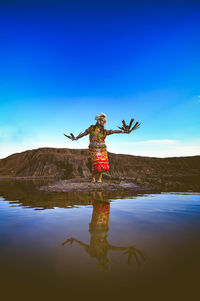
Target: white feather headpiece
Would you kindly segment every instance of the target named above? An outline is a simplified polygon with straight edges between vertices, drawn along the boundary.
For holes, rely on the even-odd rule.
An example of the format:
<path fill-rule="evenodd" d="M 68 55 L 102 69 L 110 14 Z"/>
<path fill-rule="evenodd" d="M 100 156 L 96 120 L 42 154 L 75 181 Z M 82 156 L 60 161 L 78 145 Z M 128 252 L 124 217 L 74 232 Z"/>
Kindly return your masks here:
<path fill-rule="evenodd" d="M 106 114 L 102 113 L 100 115 L 96 115 L 95 118 L 95 120 L 104 119 L 108 118 L 107 117 Z"/>

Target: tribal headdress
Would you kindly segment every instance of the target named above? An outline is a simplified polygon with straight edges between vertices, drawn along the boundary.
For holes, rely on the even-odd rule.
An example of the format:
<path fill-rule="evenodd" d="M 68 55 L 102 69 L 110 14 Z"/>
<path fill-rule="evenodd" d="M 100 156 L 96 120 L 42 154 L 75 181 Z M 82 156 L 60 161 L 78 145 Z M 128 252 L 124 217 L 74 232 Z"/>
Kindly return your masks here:
<path fill-rule="evenodd" d="M 100 115 L 96 115 L 95 117 L 95 121 L 96 119 L 97 121 L 100 120 L 105 120 L 106 122 L 106 116 L 107 118 L 106 114 L 102 113 Z"/>

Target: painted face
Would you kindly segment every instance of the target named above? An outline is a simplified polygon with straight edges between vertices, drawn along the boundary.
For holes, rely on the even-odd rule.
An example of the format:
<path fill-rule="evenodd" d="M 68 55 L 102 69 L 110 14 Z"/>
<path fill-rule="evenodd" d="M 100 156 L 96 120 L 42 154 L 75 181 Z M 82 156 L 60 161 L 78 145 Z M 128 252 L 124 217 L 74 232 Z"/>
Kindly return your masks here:
<path fill-rule="evenodd" d="M 99 123 L 100 123 L 101 126 L 104 126 L 106 124 L 106 120 L 104 119 L 100 119 Z"/>

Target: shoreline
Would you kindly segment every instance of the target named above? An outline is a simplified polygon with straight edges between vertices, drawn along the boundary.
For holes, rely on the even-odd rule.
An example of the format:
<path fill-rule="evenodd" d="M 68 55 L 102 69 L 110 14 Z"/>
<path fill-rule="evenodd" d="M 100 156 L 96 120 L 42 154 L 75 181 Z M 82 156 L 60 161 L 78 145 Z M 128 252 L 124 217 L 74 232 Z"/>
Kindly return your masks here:
<path fill-rule="evenodd" d="M 42 176 L 34 177 L 26 176 L 28 177 L 0 177 L 0 182 L 27 182 L 32 182 L 37 190 L 47 192 L 89 192 L 102 191 L 115 192 L 119 191 L 124 192 L 151 193 L 170 192 L 200 192 L 200 188 L 198 184 L 185 181 L 184 182 L 174 181 L 170 179 L 160 182 L 158 178 L 153 181 L 146 181 L 146 179 L 140 178 L 135 179 L 125 178 L 105 178 L 102 183 L 91 183 L 91 178 L 81 178 L 81 177 L 66 179 L 62 179 L 58 177 L 46 177 Z"/>
<path fill-rule="evenodd" d="M 126 192 L 124 191 L 130 192 L 145 193 L 145 192 L 149 193 L 172 192 L 200 192 L 200 189 L 183 189 L 183 186 L 171 187 L 170 186 L 166 187 L 161 185 L 156 185 L 152 186 L 143 184 L 138 185 L 132 181 L 120 180 L 105 180 L 101 183 L 91 183 L 91 181 L 87 179 L 70 179 L 64 180 L 56 181 L 50 184 L 38 187 L 39 191 L 54 192 L 83 192 L 102 191 L 115 192 L 113 191 Z"/>

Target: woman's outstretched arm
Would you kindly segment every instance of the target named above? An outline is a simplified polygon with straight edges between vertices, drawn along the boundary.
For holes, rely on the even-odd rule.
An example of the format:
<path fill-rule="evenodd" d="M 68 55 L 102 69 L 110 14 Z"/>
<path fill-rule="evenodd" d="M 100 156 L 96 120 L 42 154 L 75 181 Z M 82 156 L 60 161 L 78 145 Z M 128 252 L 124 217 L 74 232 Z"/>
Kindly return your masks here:
<path fill-rule="evenodd" d="M 89 128 L 84 131 L 84 132 L 79 134 L 76 138 L 76 140 L 77 140 L 89 134 L 90 130 L 90 126 Z"/>
<path fill-rule="evenodd" d="M 107 135 L 115 134 L 126 133 L 130 133 L 128 131 L 118 130 L 107 130 Z"/>

